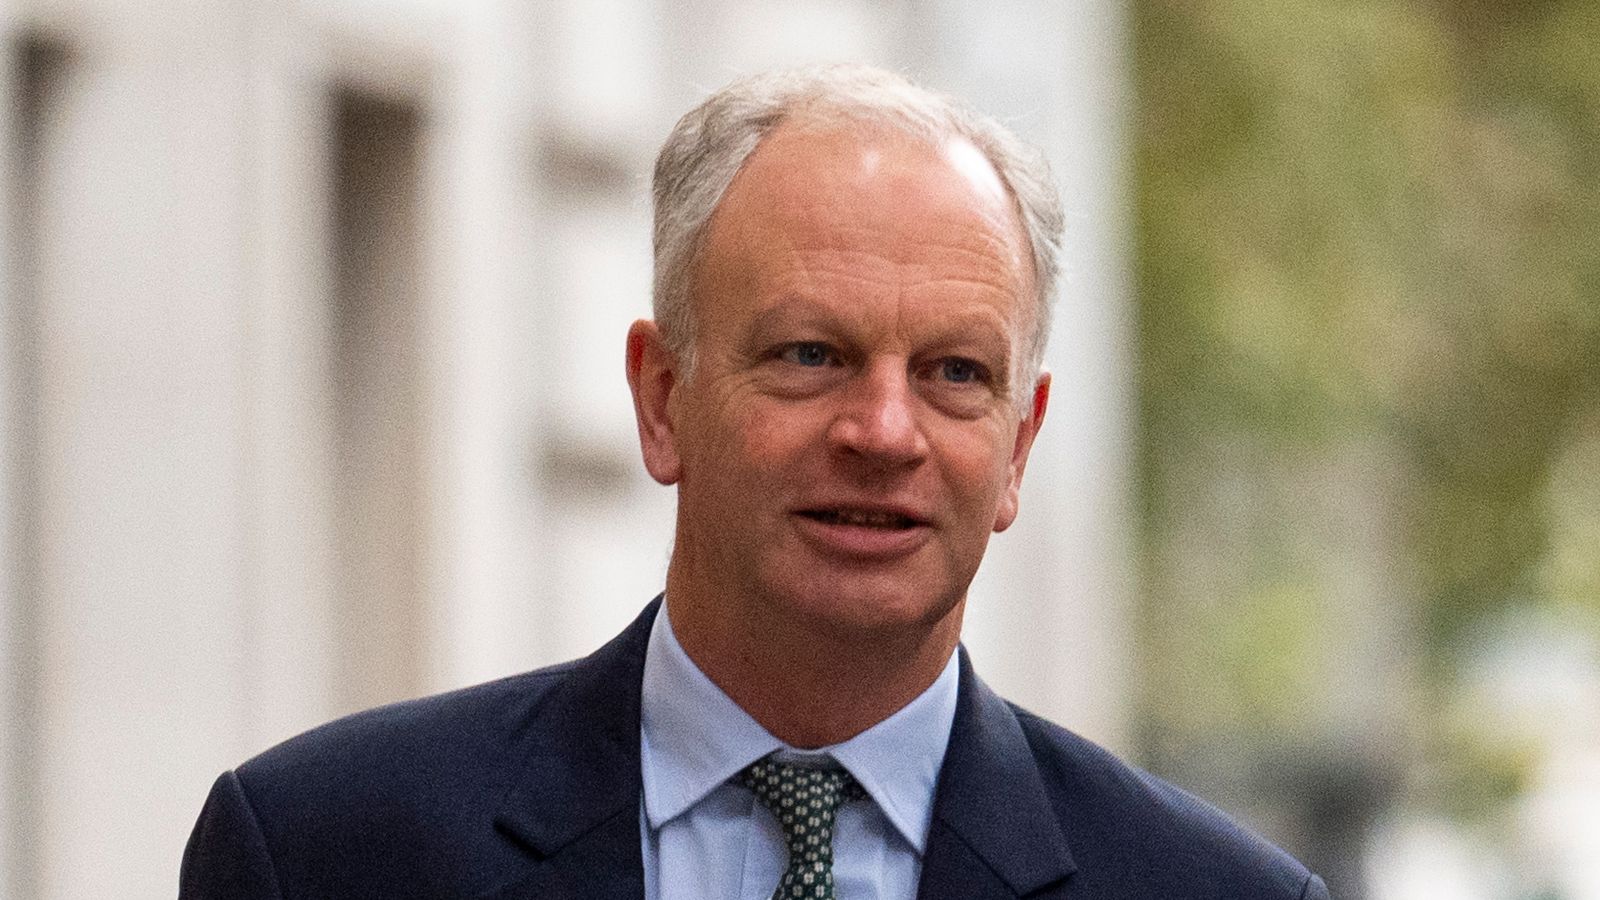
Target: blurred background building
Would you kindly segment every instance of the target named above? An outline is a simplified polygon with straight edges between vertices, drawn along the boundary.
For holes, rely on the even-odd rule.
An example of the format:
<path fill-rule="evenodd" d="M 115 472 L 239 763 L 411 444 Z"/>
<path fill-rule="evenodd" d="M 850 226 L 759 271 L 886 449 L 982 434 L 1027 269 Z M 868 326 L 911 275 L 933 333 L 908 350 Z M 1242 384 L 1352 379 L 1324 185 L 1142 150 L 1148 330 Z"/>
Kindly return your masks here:
<path fill-rule="evenodd" d="M 348 710 L 483 680 L 588 652 L 616 631 L 662 586 L 673 498 L 642 472 L 621 361 L 626 324 L 649 313 L 648 172 L 655 148 L 678 115 L 737 74 L 800 61 L 869 60 L 967 98 L 1046 150 L 1061 181 L 1068 217 L 1066 281 L 1052 338 L 1053 404 L 1029 470 L 1019 526 L 997 539 L 974 588 L 965 638 L 985 676 L 1002 692 L 1222 804 L 1324 872 L 1339 898 L 1600 899 L 1600 361 L 1600 66 L 1600 7 L 1586 0 L 1216 0 L 888 0 L 480 0 L 0 1 L 0 900 L 172 896 L 184 838 L 216 773 L 288 736 Z"/>

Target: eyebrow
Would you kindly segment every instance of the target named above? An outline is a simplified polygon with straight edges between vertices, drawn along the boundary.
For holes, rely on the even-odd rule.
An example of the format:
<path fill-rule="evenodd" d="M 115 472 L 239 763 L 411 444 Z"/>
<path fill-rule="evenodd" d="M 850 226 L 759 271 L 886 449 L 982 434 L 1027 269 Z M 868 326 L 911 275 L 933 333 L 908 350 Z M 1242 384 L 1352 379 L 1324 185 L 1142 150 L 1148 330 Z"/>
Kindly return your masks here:
<path fill-rule="evenodd" d="M 820 305 L 801 297 L 787 295 L 755 314 L 751 321 L 750 330 L 751 334 L 758 334 L 781 325 L 810 324 L 824 324 L 832 322 L 835 317 L 821 309 Z"/>
<path fill-rule="evenodd" d="M 961 344 L 976 343 L 985 349 L 999 352 L 1005 360 L 1010 360 L 1010 341 L 1006 339 L 1003 321 L 998 316 L 976 313 L 952 315 L 941 320 L 931 334 L 932 342 L 938 344 Z"/>

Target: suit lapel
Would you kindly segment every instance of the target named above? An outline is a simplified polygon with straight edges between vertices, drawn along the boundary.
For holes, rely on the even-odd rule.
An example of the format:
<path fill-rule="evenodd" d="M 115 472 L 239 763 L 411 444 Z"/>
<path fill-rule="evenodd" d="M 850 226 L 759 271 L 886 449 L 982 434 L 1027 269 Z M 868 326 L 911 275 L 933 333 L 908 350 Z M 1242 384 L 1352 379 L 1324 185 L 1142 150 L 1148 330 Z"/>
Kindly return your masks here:
<path fill-rule="evenodd" d="M 578 662 L 539 707 L 528 727 L 528 748 L 515 781 L 494 817 L 497 831 L 526 850 L 528 864 L 524 873 L 485 895 L 484 900 L 580 898 L 596 900 L 641 900 L 644 892 L 639 814 L 641 791 L 639 744 L 640 689 L 647 636 L 660 604 L 658 597 L 625 632 L 590 656 Z"/>
<path fill-rule="evenodd" d="M 495 829 L 526 852 L 526 871 L 482 896 L 482 900 L 561 900 L 640 900 L 644 895 L 639 815 L 641 789 L 639 749 L 640 690 L 647 637 L 660 603 L 659 597 L 618 637 L 579 663 L 539 706 L 528 726 L 521 766 L 495 817 Z M 959 698 L 947 756 L 940 774 L 918 895 L 919 900 L 981 900 L 1029 896 L 1061 882 L 1076 869 L 1029 746 L 1012 709 L 975 677 L 965 650 L 961 649 Z"/>
<path fill-rule="evenodd" d="M 922 900 L 972 900 L 1028 896 L 1065 880 L 1076 869 L 1027 740 L 1013 710 L 975 676 L 964 647 L 960 659 L 960 689 L 950 742 L 939 779 L 918 896 Z"/>

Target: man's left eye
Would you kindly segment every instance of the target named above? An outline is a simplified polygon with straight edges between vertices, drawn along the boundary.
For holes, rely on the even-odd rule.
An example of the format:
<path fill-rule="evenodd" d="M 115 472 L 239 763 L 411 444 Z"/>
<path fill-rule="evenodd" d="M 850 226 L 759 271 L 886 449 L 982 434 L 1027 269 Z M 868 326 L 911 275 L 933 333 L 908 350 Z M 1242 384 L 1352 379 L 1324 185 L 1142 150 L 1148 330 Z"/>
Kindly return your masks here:
<path fill-rule="evenodd" d="M 982 381 L 986 373 L 981 365 L 970 360 L 958 358 L 951 358 L 940 361 L 940 376 L 948 382 L 962 384 Z"/>

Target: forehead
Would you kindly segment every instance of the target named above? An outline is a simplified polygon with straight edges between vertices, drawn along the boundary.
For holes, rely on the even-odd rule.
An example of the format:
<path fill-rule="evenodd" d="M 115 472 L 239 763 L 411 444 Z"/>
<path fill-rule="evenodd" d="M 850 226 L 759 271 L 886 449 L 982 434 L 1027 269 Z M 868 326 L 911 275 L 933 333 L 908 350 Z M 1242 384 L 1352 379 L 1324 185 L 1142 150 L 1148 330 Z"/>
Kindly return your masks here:
<path fill-rule="evenodd" d="M 829 252 L 852 261 L 852 272 L 863 275 L 897 266 L 914 268 L 927 280 L 968 280 L 1002 291 L 1030 310 L 1034 289 L 1031 250 L 1015 201 L 984 153 L 961 137 L 933 141 L 879 126 L 787 123 L 768 134 L 730 184 L 709 224 L 697 272 L 724 282 L 730 278 L 758 279 L 765 272 L 802 270 L 818 256 Z"/>

